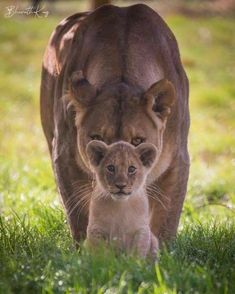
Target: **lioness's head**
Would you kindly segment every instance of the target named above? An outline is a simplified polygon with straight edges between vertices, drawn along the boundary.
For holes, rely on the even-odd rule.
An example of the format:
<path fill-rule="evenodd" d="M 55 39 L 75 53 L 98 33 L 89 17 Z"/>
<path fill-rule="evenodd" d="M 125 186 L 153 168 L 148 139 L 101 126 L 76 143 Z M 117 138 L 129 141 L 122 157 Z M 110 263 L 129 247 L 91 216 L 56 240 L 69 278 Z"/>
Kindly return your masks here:
<path fill-rule="evenodd" d="M 72 73 L 70 84 L 70 91 L 69 96 L 75 108 L 76 113 L 77 143 L 79 154 L 84 165 L 89 169 L 86 147 L 89 142 L 93 140 L 98 140 L 103 142 L 109 144 L 122 140 L 136 146 L 144 142 L 154 144 L 161 154 L 163 135 L 168 117 L 170 113 L 176 97 L 174 87 L 172 83 L 165 79 L 159 81 L 154 84 L 146 91 L 123 82 L 103 87 L 102 89 L 97 89 L 86 80 L 81 71 Z"/>
<path fill-rule="evenodd" d="M 157 157 L 157 149 L 153 144 L 147 143 L 143 143 L 136 147 L 135 147 L 130 144 L 121 141 L 107 146 L 105 143 L 95 140 L 88 144 L 87 149 L 87 153 L 91 167 L 95 173 L 98 186 L 104 191 L 109 193 L 113 199 L 118 200 L 128 199 L 128 197 L 135 194 L 138 190 L 142 188 L 145 182 L 145 179 Z"/>

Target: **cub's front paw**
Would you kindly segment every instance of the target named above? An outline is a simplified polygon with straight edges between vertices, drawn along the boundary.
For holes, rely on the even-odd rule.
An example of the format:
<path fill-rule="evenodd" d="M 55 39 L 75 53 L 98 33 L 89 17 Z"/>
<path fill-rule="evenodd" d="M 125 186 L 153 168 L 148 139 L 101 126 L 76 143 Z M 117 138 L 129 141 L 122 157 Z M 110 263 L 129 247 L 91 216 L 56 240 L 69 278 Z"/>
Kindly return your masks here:
<path fill-rule="evenodd" d="M 85 247 L 94 248 L 95 248 L 100 245 L 105 243 L 107 241 L 107 237 L 103 231 L 99 228 L 95 227 L 91 228 L 88 227 L 87 233 L 87 237 L 85 241 Z"/>
<path fill-rule="evenodd" d="M 150 251 L 149 253 L 150 257 L 153 261 L 157 261 L 158 259 L 159 244 L 158 240 L 152 232 L 151 235 L 151 240 Z"/>

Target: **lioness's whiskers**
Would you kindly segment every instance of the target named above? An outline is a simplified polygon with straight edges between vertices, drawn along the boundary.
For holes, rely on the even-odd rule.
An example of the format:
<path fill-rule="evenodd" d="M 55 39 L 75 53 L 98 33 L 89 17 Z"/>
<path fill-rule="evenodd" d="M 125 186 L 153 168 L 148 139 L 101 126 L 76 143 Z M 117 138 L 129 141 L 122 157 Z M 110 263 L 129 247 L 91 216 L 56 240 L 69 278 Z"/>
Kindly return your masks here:
<path fill-rule="evenodd" d="M 92 191 L 91 186 L 89 185 L 83 185 L 74 190 L 73 193 L 67 203 L 68 211 L 68 215 L 71 216 L 71 215 L 77 207 L 81 204 L 83 208 L 87 205 L 90 200 L 90 195 Z"/>
<path fill-rule="evenodd" d="M 71 215 L 80 204 L 82 204 L 81 208 L 82 207 L 85 208 L 83 207 L 85 202 L 86 204 L 88 203 L 90 199 L 88 199 L 87 194 L 85 194 L 78 200 L 80 201 L 76 202 L 74 206 L 69 209 L 68 215 L 71 216 Z"/>
<path fill-rule="evenodd" d="M 80 216 L 80 215 L 82 211 L 89 203 L 89 200 L 91 199 L 86 199 L 86 201 L 82 204 L 84 205 L 81 205 L 80 209 L 78 211 L 78 217 L 77 215 L 78 221 Z"/>
<path fill-rule="evenodd" d="M 73 186 L 73 191 L 75 188 L 75 190 L 84 188 L 88 188 L 92 189 L 92 188 L 91 184 L 86 183 L 84 184 L 79 183 L 81 182 L 77 182 L 75 183 L 74 181 Z"/>
<path fill-rule="evenodd" d="M 87 191 L 90 192 L 88 191 L 92 192 L 92 191 L 89 187 L 85 187 L 81 189 L 78 189 L 74 190 L 72 195 L 76 195 L 74 194 L 79 195 L 81 193 L 85 192 L 83 191 Z"/>
<path fill-rule="evenodd" d="M 93 196 L 95 200 L 96 198 L 97 200 L 100 199 L 106 195 L 106 192 L 104 195 L 104 192 L 100 192 L 100 193 L 96 191 L 94 191 L 98 193 L 94 194 L 93 192 L 92 198 Z M 79 218 L 81 213 L 84 208 L 85 207 L 86 207 L 89 202 L 90 199 L 84 199 L 86 200 L 80 208 L 78 214 L 78 220 Z"/>
<path fill-rule="evenodd" d="M 150 185 L 150 186 L 157 189 L 161 194 L 160 195 L 169 200 L 170 200 L 170 199 L 162 189 L 155 183 L 153 184 Z"/>
<path fill-rule="evenodd" d="M 158 186 L 151 185 L 147 187 L 147 190 L 151 189 L 151 190 L 156 192 L 157 194 L 161 196 L 168 201 L 169 201 L 169 197 L 165 194 L 163 194 Z"/>
<path fill-rule="evenodd" d="M 96 193 L 97 194 L 93 193 L 92 197 L 97 200 L 102 199 L 100 198 L 105 198 L 105 194 L 103 194 L 107 192 L 101 191 L 103 192 L 99 192 L 95 191 Z"/>
<path fill-rule="evenodd" d="M 159 188 L 156 184 L 152 184 L 147 187 L 148 188 L 149 187 L 156 190 L 160 193 L 165 196 L 163 192 L 162 190 L 161 192 L 160 186 Z"/>
<path fill-rule="evenodd" d="M 68 198 L 64 205 L 67 207 L 68 205 L 69 207 L 71 203 L 78 198 L 80 199 L 82 194 L 85 192 L 91 192 L 91 190 L 87 187 L 83 187 L 79 189 L 73 191 L 72 195 Z"/>
<path fill-rule="evenodd" d="M 147 186 L 147 195 L 151 198 L 159 202 L 165 210 L 169 210 L 168 209 L 161 199 L 158 196 L 158 194 L 161 196 L 161 194 L 157 193 L 159 192 L 158 191 L 149 186 L 148 188 Z"/>
<path fill-rule="evenodd" d="M 75 181 L 71 184 L 73 188 L 75 186 L 76 187 L 77 186 L 81 186 L 79 187 L 83 186 L 81 187 L 87 186 L 91 186 L 91 182 L 86 181 L 82 181 L 79 180 Z"/>
<path fill-rule="evenodd" d="M 77 205 L 77 202 L 79 204 L 85 200 L 86 197 L 87 199 L 87 194 L 83 195 L 79 195 L 79 197 L 74 197 L 67 206 L 67 207 L 69 210 L 73 209 L 73 206 L 76 205 Z"/>
<path fill-rule="evenodd" d="M 79 199 L 78 197 L 74 197 L 68 206 L 69 210 L 73 208 L 74 205 L 77 205 L 78 202 L 78 204 L 81 203 L 85 199 L 87 195 L 85 193 L 85 191 L 83 195 L 79 195 Z"/>
<path fill-rule="evenodd" d="M 76 185 L 78 183 L 87 183 L 88 181 L 87 180 L 83 180 L 79 179 L 80 180 L 76 180 L 71 183 L 71 185 Z"/>
<path fill-rule="evenodd" d="M 165 205 L 156 195 L 148 194 L 148 196 L 154 200 L 158 201 L 167 212 L 168 209 Z"/>
<path fill-rule="evenodd" d="M 151 190 L 148 189 L 147 191 L 148 195 L 149 193 L 153 196 L 151 197 L 154 197 L 160 201 L 162 201 L 163 203 L 163 199 L 160 199 L 162 198 L 158 196 L 162 196 L 156 192 L 157 191 Z M 168 200 L 164 200 L 164 201 L 168 203 L 165 204 L 169 203 Z"/>
<path fill-rule="evenodd" d="M 159 189 L 157 187 L 153 186 L 149 186 L 145 189 L 149 190 L 154 191 L 159 195 L 163 196 L 165 198 L 167 198 L 167 196 L 165 197 L 165 195 L 161 193 Z"/>

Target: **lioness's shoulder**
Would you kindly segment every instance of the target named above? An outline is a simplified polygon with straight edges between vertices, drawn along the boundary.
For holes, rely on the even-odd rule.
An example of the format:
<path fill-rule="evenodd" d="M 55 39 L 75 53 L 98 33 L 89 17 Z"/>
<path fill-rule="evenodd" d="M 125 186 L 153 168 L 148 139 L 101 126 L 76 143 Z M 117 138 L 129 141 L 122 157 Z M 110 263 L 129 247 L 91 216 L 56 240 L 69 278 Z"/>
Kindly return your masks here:
<path fill-rule="evenodd" d="M 90 13 L 85 12 L 83 13 L 77 13 L 64 19 L 58 24 L 54 30 L 51 35 L 47 46 L 44 54 L 43 63 L 44 68 L 52 75 L 58 75 L 63 65 L 63 61 L 66 60 L 69 50 L 70 46 L 71 46 L 75 31 L 77 30 L 81 23 L 87 16 Z"/>

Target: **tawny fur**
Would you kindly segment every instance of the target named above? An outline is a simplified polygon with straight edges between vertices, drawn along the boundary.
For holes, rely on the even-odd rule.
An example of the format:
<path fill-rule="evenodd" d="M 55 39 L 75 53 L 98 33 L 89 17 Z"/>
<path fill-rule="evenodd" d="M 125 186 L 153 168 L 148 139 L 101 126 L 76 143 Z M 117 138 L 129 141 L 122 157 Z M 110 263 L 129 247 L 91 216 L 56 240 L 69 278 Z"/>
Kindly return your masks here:
<path fill-rule="evenodd" d="M 86 236 L 89 210 L 89 201 L 83 202 L 83 196 L 87 199 L 91 198 L 92 184 L 92 172 L 89 166 L 86 150 L 87 145 L 93 138 L 98 138 L 109 144 L 122 140 L 134 145 L 144 142 L 153 143 L 159 149 L 159 156 L 146 180 L 148 194 L 150 198 L 151 229 L 155 236 L 164 241 L 175 236 L 186 191 L 189 168 L 189 159 L 187 147 L 187 141 L 189 125 L 188 92 L 188 81 L 181 62 L 177 43 L 173 34 L 161 17 L 153 10 L 145 5 L 140 4 L 121 8 L 111 5 L 103 6 L 93 12 L 76 14 L 62 21 L 53 32 L 44 55 L 41 86 L 41 117 L 43 129 L 46 136 L 50 152 L 57 185 L 61 195 L 73 237 L 77 242 Z"/>
<path fill-rule="evenodd" d="M 134 252 L 143 257 L 149 255 L 156 259 L 158 244 L 157 238 L 152 233 L 150 229 L 149 204 L 148 197 L 145 188 L 145 184 L 146 178 L 152 167 L 157 157 L 157 150 L 155 146 L 151 144 L 141 144 L 136 148 L 129 144 L 124 142 L 115 143 L 108 146 L 100 141 L 94 141 L 88 144 L 87 151 L 91 166 L 96 176 L 96 185 L 91 198 L 89 210 L 89 221 L 87 231 L 87 243 L 89 246 L 96 247 L 102 239 L 103 240 L 122 250 L 129 252 Z M 115 169 L 112 173 L 106 168 L 111 166 Z M 132 173 L 127 173 L 130 166 L 135 171 Z"/>

